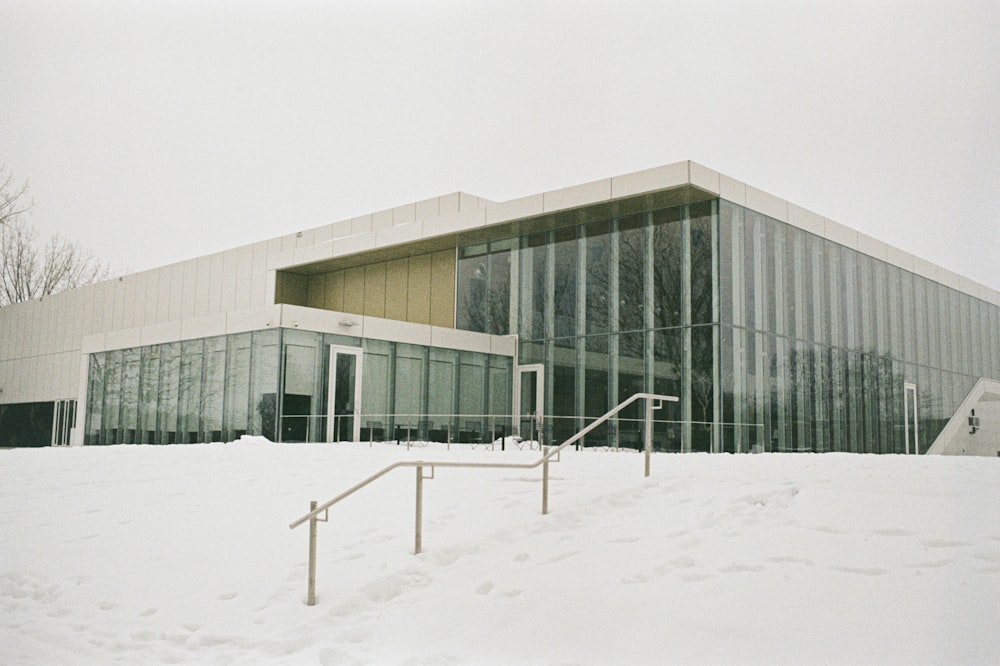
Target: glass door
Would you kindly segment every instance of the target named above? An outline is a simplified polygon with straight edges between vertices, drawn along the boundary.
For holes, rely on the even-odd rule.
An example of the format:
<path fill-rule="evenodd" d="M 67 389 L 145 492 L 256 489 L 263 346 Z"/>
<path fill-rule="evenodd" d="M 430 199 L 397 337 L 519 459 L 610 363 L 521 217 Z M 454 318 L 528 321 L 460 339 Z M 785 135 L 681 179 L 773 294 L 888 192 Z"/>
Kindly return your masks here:
<path fill-rule="evenodd" d="M 519 436 L 525 440 L 540 442 L 542 429 L 544 424 L 544 366 L 540 364 L 518 366 L 515 387 L 517 394 L 514 402 L 518 407 L 518 411 L 515 425 Z"/>
<path fill-rule="evenodd" d="M 330 350 L 329 391 L 327 429 L 327 441 L 360 441 L 360 414 L 362 349 L 358 348 L 331 345 Z"/>
<path fill-rule="evenodd" d="M 912 383 L 904 383 L 904 427 L 905 453 L 909 455 L 912 441 L 913 445 L 913 453 L 919 454 L 919 441 L 918 402 L 917 385 Z"/>

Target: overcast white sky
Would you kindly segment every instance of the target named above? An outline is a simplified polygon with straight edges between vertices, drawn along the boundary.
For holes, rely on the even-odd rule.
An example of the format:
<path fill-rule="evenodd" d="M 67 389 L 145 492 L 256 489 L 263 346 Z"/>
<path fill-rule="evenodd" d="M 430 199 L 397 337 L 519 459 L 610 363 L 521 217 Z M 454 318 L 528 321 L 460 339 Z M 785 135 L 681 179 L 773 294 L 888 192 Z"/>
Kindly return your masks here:
<path fill-rule="evenodd" d="M 979 281 L 1000 289 L 1000 2 L 928 2 L 346 2 L 61 2 L 0 0 L 0 162 L 29 182 L 36 205 L 29 218 L 44 233 L 56 231 L 79 241 L 118 266 L 139 270 L 458 190 L 499 201 L 690 158 Z"/>

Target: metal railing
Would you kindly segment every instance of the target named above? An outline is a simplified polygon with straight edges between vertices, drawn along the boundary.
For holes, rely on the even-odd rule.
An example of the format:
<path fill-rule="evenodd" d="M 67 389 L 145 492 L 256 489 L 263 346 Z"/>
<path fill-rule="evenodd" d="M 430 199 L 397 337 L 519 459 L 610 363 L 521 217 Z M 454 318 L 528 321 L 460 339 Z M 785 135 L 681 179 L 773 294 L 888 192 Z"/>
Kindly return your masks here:
<path fill-rule="evenodd" d="M 309 512 L 291 523 L 289 527 L 293 529 L 309 521 L 309 551 L 307 605 L 316 605 L 315 590 L 317 535 L 317 522 L 328 522 L 330 507 L 352 495 L 397 468 L 411 467 L 416 469 L 414 553 L 419 554 L 422 550 L 422 508 L 423 480 L 434 478 L 435 468 L 462 468 L 531 469 L 542 466 L 542 515 L 548 514 L 548 487 L 549 475 L 548 464 L 554 458 L 557 463 L 562 450 L 578 441 L 594 429 L 637 400 L 645 400 L 645 476 L 649 477 L 653 435 L 652 422 L 652 411 L 662 408 L 663 402 L 678 402 L 678 397 L 645 393 L 636 393 L 556 447 L 542 447 L 543 455 L 533 463 L 479 463 L 448 461 L 433 462 L 415 461 L 402 461 L 391 464 L 320 505 L 315 500 L 311 501 Z M 430 467 L 430 476 L 424 476 L 424 467 Z"/>

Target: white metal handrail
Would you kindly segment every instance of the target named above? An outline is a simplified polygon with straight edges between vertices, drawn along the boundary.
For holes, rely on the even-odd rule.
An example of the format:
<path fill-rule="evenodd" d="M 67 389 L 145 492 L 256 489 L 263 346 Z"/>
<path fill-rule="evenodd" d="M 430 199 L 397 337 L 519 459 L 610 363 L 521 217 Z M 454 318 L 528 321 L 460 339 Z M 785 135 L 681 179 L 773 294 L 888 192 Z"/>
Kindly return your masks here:
<path fill-rule="evenodd" d="M 598 426 L 635 401 L 642 399 L 646 400 L 645 419 L 645 477 L 650 475 L 650 459 L 652 448 L 652 411 L 662 408 L 662 402 L 678 402 L 678 397 L 637 392 L 555 448 L 544 447 L 542 456 L 533 463 L 479 463 L 448 461 L 435 462 L 413 461 L 400 461 L 387 466 L 319 506 L 315 500 L 310 502 L 310 512 L 290 523 L 289 528 L 293 529 L 306 522 L 310 522 L 308 584 L 307 605 L 315 605 L 315 582 L 317 531 L 318 521 L 327 522 L 329 508 L 395 469 L 405 467 L 416 467 L 416 495 L 414 553 L 419 554 L 422 548 L 422 487 L 424 479 L 433 479 L 435 467 L 451 468 L 531 469 L 542 465 L 542 515 L 548 514 L 548 464 L 554 458 L 558 463 L 560 451 L 578 441 Z M 430 467 L 430 476 L 424 477 L 424 467 Z"/>

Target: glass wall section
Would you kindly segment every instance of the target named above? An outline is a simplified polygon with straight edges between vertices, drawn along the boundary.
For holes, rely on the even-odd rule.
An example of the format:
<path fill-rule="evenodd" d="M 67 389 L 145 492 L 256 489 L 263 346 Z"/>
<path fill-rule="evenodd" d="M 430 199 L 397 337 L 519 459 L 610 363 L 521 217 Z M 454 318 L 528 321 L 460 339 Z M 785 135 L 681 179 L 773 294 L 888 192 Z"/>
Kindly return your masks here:
<path fill-rule="evenodd" d="M 105 389 L 104 396 L 104 426 L 101 436 L 103 440 L 110 444 L 119 444 L 121 416 L 120 412 L 121 404 L 121 386 L 122 350 L 108 353 L 106 375 L 110 380 Z"/>
<path fill-rule="evenodd" d="M 482 332 L 487 331 L 487 298 L 488 270 L 487 243 L 460 248 L 457 268 L 456 327 L 460 329 Z"/>
<path fill-rule="evenodd" d="M 546 290 L 552 299 L 552 309 L 554 320 L 554 326 L 552 334 L 555 338 L 567 338 L 576 334 L 578 258 L 577 227 L 569 227 L 554 231 L 552 242 L 550 246 L 553 270 L 550 277 L 551 287 Z"/>
<path fill-rule="evenodd" d="M 201 438 L 197 441 L 206 441 L 217 442 L 224 441 L 223 434 L 223 418 L 225 387 L 226 357 L 227 344 L 225 336 L 204 339 L 204 357 L 201 414 Z"/>
<path fill-rule="evenodd" d="M 280 329 L 253 332 L 252 344 L 251 387 L 250 395 L 253 408 L 251 415 L 253 431 L 273 441 L 279 441 L 278 418 L 278 391 L 280 358 Z"/>
<path fill-rule="evenodd" d="M 181 343 L 177 342 L 160 346 L 160 359 L 157 398 L 157 414 L 155 444 L 174 444 L 180 441 L 177 436 L 177 422 L 179 411 L 179 401 L 180 361 Z M 109 378 L 107 383 L 109 388 L 115 379 Z"/>
<path fill-rule="evenodd" d="M 151 346 L 142 348 L 141 357 L 141 377 L 139 387 L 139 414 L 141 434 L 140 443 L 145 444 L 156 444 L 159 369 L 160 365 L 160 346 Z M 90 362 L 97 356 L 93 355 Z"/>
<path fill-rule="evenodd" d="M 617 237 L 618 241 L 617 260 L 612 265 L 612 274 L 617 273 L 618 313 L 618 330 L 623 331 L 637 330 L 645 328 L 644 308 L 646 287 L 646 254 L 645 215 L 640 214 L 627 217 L 619 220 Z"/>
<path fill-rule="evenodd" d="M 724 201 L 719 203 L 719 258 L 720 353 L 722 450 L 742 450 L 750 433 L 730 424 L 745 418 L 759 425 L 761 449 L 788 451 L 904 452 L 903 382 L 917 384 L 920 410 L 921 452 L 925 452 L 980 375 L 997 374 L 990 359 L 998 352 L 996 340 L 989 340 L 990 325 L 1000 308 L 856 251 Z M 693 375 L 692 410 L 704 417 L 708 411 L 699 404 L 698 377 Z M 692 371 L 698 367 L 698 346 L 692 337 Z M 657 345 L 657 364 L 664 354 Z"/>
<path fill-rule="evenodd" d="M 458 256 L 456 302 L 456 327 L 460 329 L 503 335 L 511 333 L 510 310 L 510 297 L 512 289 L 512 257 L 517 245 L 517 239 L 507 239 L 488 244 L 484 243 L 460 248 Z"/>
<path fill-rule="evenodd" d="M 550 392 L 552 409 L 549 414 L 551 444 L 560 443 L 574 434 L 581 427 L 577 416 L 577 351 L 575 345 L 576 338 L 569 337 L 552 340 L 550 354 L 551 380 L 547 375 L 546 383 Z"/>
<path fill-rule="evenodd" d="M 326 435 L 324 388 L 328 371 L 329 353 L 322 334 L 298 330 L 284 330 L 282 343 L 284 358 L 281 389 L 280 416 L 281 441 L 288 442 L 323 441 Z"/>
<path fill-rule="evenodd" d="M 141 359 L 140 348 L 124 350 L 122 355 L 121 424 L 120 443 L 129 444 L 137 443 L 140 434 L 138 430 L 139 408 L 140 363 Z"/>
<path fill-rule="evenodd" d="M 241 333 L 227 336 L 226 368 L 223 424 L 225 433 L 224 439 L 231 441 L 252 432 L 250 416 L 250 399 L 249 392 L 251 373 L 251 353 L 252 333 Z"/>
<path fill-rule="evenodd" d="M 456 429 L 458 418 L 452 415 L 456 413 L 455 405 L 456 397 L 455 388 L 458 384 L 459 352 L 454 350 L 431 348 L 429 352 L 429 375 L 428 410 L 430 423 L 427 429 L 435 429 L 448 428 L 453 433 Z"/>
<path fill-rule="evenodd" d="M 459 441 L 461 432 L 478 440 L 509 433 L 512 416 L 513 359 L 508 357 L 288 329 L 273 329 L 254 332 L 89 354 L 85 444 L 149 443 L 156 444 L 233 440 L 245 434 L 263 435 L 276 442 L 322 441 L 326 435 L 326 414 L 329 385 L 330 345 L 363 348 L 361 430 L 366 439 L 431 438 L 441 441 Z"/>
<path fill-rule="evenodd" d="M 369 433 L 371 437 L 391 437 L 393 425 L 390 421 L 391 405 L 393 400 L 394 356 L 395 346 L 389 342 L 368 339 L 363 342 L 362 395 L 362 428 L 375 430 Z"/>
<path fill-rule="evenodd" d="M 178 392 L 179 409 L 178 414 L 178 441 L 182 443 L 196 443 L 201 441 L 199 425 L 200 421 L 202 392 L 203 340 L 199 339 L 181 342 L 180 381 Z"/>
<path fill-rule="evenodd" d="M 586 225 L 584 229 L 585 239 L 584 265 L 580 278 L 585 282 L 584 293 L 584 332 L 589 335 L 602 334 L 609 332 L 610 282 L 611 250 L 610 221 L 601 221 Z"/>
<path fill-rule="evenodd" d="M 86 400 L 87 410 L 87 419 L 85 425 L 84 444 L 104 444 L 103 437 L 104 422 L 103 411 L 107 362 L 107 353 L 89 355 L 88 365 L 87 394 Z"/>

